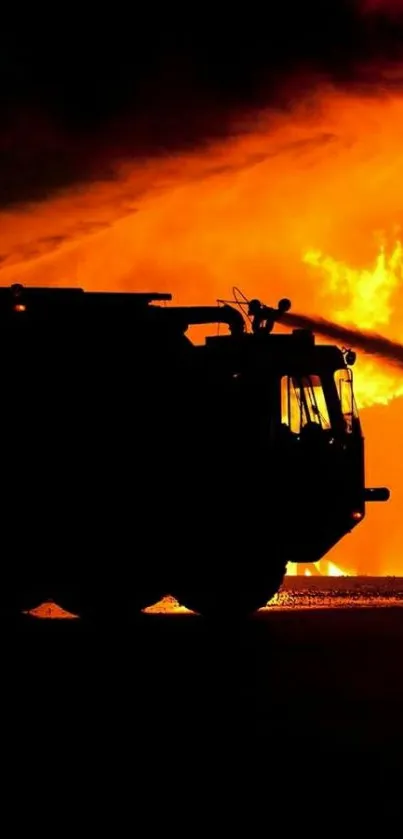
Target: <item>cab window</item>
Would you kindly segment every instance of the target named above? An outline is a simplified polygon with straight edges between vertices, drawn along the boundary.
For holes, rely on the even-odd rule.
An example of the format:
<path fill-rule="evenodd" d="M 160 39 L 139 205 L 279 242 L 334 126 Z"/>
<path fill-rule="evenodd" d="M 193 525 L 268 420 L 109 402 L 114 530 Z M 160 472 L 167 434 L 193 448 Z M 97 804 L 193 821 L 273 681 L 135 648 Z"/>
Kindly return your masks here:
<path fill-rule="evenodd" d="M 354 397 L 352 377 L 352 372 L 348 367 L 335 372 L 335 380 L 340 403 L 341 409 L 345 423 L 345 428 L 348 433 L 352 433 L 354 420 L 358 418 L 358 414 Z"/>
<path fill-rule="evenodd" d="M 291 431 L 297 434 L 306 426 L 313 423 L 323 430 L 330 430 L 330 420 L 322 384 L 319 376 L 314 375 L 306 376 L 284 376 L 281 381 L 281 405 L 282 423 L 287 425 Z"/>

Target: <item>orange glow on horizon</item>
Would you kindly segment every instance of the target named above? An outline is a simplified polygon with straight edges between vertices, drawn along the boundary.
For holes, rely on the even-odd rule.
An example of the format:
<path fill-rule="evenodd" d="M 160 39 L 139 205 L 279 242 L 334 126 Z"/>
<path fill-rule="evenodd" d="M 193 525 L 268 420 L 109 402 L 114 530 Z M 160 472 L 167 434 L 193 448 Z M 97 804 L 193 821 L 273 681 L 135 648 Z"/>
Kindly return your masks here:
<path fill-rule="evenodd" d="M 260 297 L 269 304 L 289 295 L 296 311 L 317 314 L 341 323 L 378 331 L 398 341 L 403 338 L 403 254 L 400 242 L 403 219 L 403 93 L 347 94 L 326 85 L 295 106 L 293 113 L 261 112 L 234 127 L 233 136 L 193 152 L 142 161 L 116 161 L 114 179 L 76 186 L 43 202 L 0 213 L 1 284 L 76 285 L 89 289 L 119 289 L 171 291 L 178 303 L 214 303 L 217 297 L 228 297 L 235 284 L 249 297 Z M 399 369 L 360 355 L 354 370 L 355 389 L 362 416 L 368 455 L 368 485 L 390 485 L 393 499 L 386 505 L 368 505 L 367 519 L 332 551 L 331 560 L 337 568 L 354 568 L 359 573 L 403 573 L 403 524 L 399 513 L 403 500 L 400 430 L 403 419 L 403 377 Z"/>

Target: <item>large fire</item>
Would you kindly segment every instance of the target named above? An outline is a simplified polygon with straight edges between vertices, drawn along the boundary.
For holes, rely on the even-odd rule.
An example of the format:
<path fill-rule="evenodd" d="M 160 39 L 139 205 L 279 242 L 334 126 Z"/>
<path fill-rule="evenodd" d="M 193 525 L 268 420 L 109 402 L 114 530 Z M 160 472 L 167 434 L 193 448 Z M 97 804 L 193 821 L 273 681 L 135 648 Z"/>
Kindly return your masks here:
<path fill-rule="evenodd" d="M 342 325 L 351 324 L 362 329 L 369 330 L 383 328 L 387 334 L 393 311 L 394 296 L 403 286 L 403 248 L 398 241 L 388 254 L 382 244 L 371 267 L 355 268 L 318 251 L 310 250 L 303 255 L 303 263 L 316 270 L 323 281 L 324 294 L 328 295 L 332 303 L 336 296 L 342 305 L 331 310 L 331 318 Z M 370 359 L 364 357 L 360 362 L 358 375 L 355 380 L 355 394 L 359 408 L 369 407 L 375 403 L 386 404 L 393 398 L 403 395 L 403 379 L 399 373 L 385 367 L 381 368 Z"/>
<path fill-rule="evenodd" d="M 211 302 L 229 295 L 232 285 L 239 285 L 247 296 L 261 297 L 270 304 L 285 295 L 290 296 L 297 311 L 318 314 L 341 323 L 376 329 L 394 340 L 403 338 L 403 254 L 399 238 L 403 216 L 403 95 L 398 91 L 367 95 L 341 92 L 327 85 L 286 114 L 271 110 L 238 121 L 229 139 L 208 145 L 196 151 L 141 161 L 115 161 L 114 177 L 104 182 L 87 183 L 38 203 L 0 213 L 1 284 L 18 282 L 43 285 L 78 285 L 90 289 L 172 290 L 178 303 Z M 355 386 L 367 440 L 369 484 L 389 484 L 394 496 L 389 505 L 369 509 L 367 521 L 331 553 L 335 566 L 367 573 L 403 573 L 403 527 L 398 510 L 403 501 L 403 480 L 400 471 L 403 378 L 397 369 L 367 357 L 360 357 L 355 368 Z"/>

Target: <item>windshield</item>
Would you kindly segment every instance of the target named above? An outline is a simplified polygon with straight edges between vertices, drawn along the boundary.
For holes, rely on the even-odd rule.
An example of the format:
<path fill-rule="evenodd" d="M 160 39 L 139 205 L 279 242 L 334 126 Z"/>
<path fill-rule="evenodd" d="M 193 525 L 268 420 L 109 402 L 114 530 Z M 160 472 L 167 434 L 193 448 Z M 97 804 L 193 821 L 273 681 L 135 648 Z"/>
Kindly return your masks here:
<path fill-rule="evenodd" d="M 319 428 L 327 431 L 331 427 L 329 415 L 321 380 L 319 376 L 313 374 L 306 376 L 283 376 L 281 384 L 281 395 L 282 423 L 287 425 L 292 432 L 299 434 L 304 427 L 313 423 Z"/>

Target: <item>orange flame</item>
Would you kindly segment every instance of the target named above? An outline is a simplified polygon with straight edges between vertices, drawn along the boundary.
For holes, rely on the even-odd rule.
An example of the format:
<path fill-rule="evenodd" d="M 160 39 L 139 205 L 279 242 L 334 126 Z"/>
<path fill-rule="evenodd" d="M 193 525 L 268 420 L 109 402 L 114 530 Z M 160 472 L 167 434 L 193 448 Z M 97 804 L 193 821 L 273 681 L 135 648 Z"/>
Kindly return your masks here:
<path fill-rule="evenodd" d="M 388 256 L 382 244 L 379 250 L 373 268 L 354 268 L 342 262 L 338 262 L 318 251 L 307 251 L 303 257 L 303 262 L 315 270 L 323 279 L 323 293 L 329 297 L 332 302 L 340 299 L 344 304 L 344 308 L 333 308 L 330 317 L 342 325 L 346 324 L 369 330 L 382 328 L 386 331 L 393 313 L 393 295 L 402 286 L 403 276 L 403 248 L 399 241 Z M 355 379 L 355 392 L 358 405 L 362 408 L 377 403 L 386 404 L 393 398 L 403 395 L 403 379 L 393 368 L 381 367 L 367 358 L 362 358 L 359 362 L 357 375 Z"/>
<path fill-rule="evenodd" d="M 347 305 L 344 309 L 334 310 L 334 318 L 341 323 L 347 321 L 363 329 L 372 329 L 376 327 L 383 327 L 389 323 L 392 311 L 391 300 L 393 293 L 401 283 L 403 274 L 403 250 L 399 241 L 388 258 L 385 252 L 385 248 L 381 245 L 373 270 L 367 268 L 355 269 L 341 262 L 337 262 L 331 258 L 325 256 L 318 251 L 307 251 L 303 258 L 305 263 L 319 269 L 325 280 L 324 290 L 331 296 L 340 295 L 346 298 Z"/>
<path fill-rule="evenodd" d="M 334 563 L 328 560 L 313 563 L 311 567 L 306 567 L 300 568 L 297 563 L 289 562 L 287 568 L 287 576 L 299 576 L 297 575 L 312 576 L 316 575 L 323 576 L 329 576 L 334 577 L 349 576 L 353 573 L 338 566 Z"/>
<path fill-rule="evenodd" d="M 173 291 L 178 302 L 213 302 L 215 298 L 227 296 L 233 284 L 240 286 L 247 296 L 260 297 L 270 304 L 285 295 L 291 296 L 296 310 L 315 313 L 359 326 L 380 327 L 389 338 L 402 338 L 402 246 L 398 243 L 391 251 L 389 243 L 398 241 L 403 212 L 403 95 L 397 92 L 370 96 L 348 95 L 325 85 L 290 114 L 267 111 L 239 124 L 232 137 L 191 153 L 173 155 L 153 160 L 116 162 L 113 180 L 84 184 L 51 197 L 48 201 L 0 213 L 1 283 L 78 285 L 91 289 L 124 289 Z M 403 525 L 397 511 L 403 503 L 403 481 L 399 468 L 403 385 L 399 372 L 375 360 L 358 358 L 355 377 L 358 402 L 365 409 L 363 418 L 368 450 L 368 483 L 391 485 L 394 500 L 380 510 L 371 508 L 367 520 L 333 552 L 335 565 L 364 571 L 403 572 L 401 549 Z M 379 414 L 385 404 L 388 412 Z"/>

